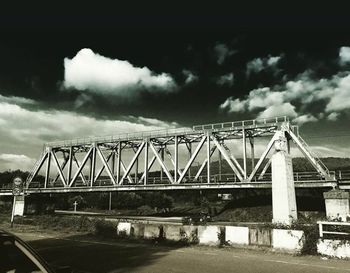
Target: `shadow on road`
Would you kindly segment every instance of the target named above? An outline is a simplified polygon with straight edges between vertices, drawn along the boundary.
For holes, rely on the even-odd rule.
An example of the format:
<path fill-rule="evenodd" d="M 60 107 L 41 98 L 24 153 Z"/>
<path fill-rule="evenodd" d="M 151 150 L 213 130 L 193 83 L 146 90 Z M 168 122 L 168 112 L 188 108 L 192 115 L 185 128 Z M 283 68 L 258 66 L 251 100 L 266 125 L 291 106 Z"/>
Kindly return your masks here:
<path fill-rule="evenodd" d="M 105 239 L 84 235 L 76 235 L 62 238 L 53 238 L 29 241 L 28 243 L 39 252 L 42 257 L 50 264 L 60 266 L 70 266 L 75 270 L 79 272 L 133 272 L 139 267 L 143 267 L 151 264 L 162 257 L 167 255 L 169 251 L 173 250 L 182 246 L 167 246 L 154 242 L 138 242 L 114 239 Z"/>

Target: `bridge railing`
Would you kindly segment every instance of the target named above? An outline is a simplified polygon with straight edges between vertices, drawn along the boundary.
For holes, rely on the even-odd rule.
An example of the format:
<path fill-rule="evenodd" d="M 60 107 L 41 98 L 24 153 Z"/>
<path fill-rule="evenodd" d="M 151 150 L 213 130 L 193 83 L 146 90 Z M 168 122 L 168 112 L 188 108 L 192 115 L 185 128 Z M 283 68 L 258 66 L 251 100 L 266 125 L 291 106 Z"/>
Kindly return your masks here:
<path fill-rule="evenodd" d="M 348 170 L 341 170 L 337 172 L 336 171 L 336 176 L 340 183 L 345 180 L 346 181 L 350 181 L 350 171 Z"/>
<path fill-rule="evenodd" d="M 173 128 L 157 130 L 144 131 L 140 132 L 126 133 L 112 135 L 102 136 L 91 136 L 69 140 L 58 141 L 50 142 L 46 143 L 45 146 L 52 147 L 73 146 L 90 144 L 96 142 L 113 142 L 123 140 L 129 140 L 142 139 L 156 137 L 165 137 L 179 134 L 183 134 L 194 133 L 198 131 L 213 129 L 237 128 L 252 127 L 267 126 L 280 124 L 280 123 L 289 121 L 287 116 L 282 116 L 280 117 L 269 118 L 263 119 L 249 120 L 221 123 L 201 125 L 197 125 L 190 128 Z"/>
<path fill-rule="evenodd" d="M 323 238 L 325 234 L 338 236 L 339 238 L 339 235 L 343 237 L 346 236 L 350 236 L 350 222 L 334 222 L 322 221 L 318 221 L 317 223 L 319 227 L 319 234 L 320 238 Z M 332 230 L 325 230 L 325 228 L 326 226 L 331 227 Z M 348 232 L 343 231 L 339 231 L 342 229 L 346 229 Z"/>
<path fill-rule="evenodd" d="M 256 127 L 260 126 L 271 125 L 275 125 L 280 124 L 280 123 L 289 121 L 287 116 L 283 116 L 279 117 L 262 119 L 247 120 L 221 123 L 198 125 L 193 126 L 193 130 L 207 130 L 211 129 L 213 130 L 217 129 L 232 128 Z"/>

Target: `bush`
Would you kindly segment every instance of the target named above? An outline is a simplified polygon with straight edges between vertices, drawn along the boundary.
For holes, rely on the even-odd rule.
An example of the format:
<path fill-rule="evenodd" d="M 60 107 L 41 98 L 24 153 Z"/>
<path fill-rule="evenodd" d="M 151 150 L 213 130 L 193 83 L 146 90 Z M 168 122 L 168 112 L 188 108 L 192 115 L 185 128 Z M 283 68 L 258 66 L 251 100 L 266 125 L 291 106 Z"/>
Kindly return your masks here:
<path fill-rule="evenodd" d="M 117 235 L 117 226 L 113 223 L 108 221 L 102 220 L 104 219 L 100 219 L 96 221 L 94 226 L 95 230 L 94 229 L 94 234 L 97 235 L 110 238 L 112 237 L 116 237 Z"/>
<path fill-rule="evenodd" d="M 147 205 L 143 205 L 143 206 L 138 207 L 136 211 L 137 213 L 137 215 L 149 215 L 154 213 L 154 211 L 151 207 Z"/>

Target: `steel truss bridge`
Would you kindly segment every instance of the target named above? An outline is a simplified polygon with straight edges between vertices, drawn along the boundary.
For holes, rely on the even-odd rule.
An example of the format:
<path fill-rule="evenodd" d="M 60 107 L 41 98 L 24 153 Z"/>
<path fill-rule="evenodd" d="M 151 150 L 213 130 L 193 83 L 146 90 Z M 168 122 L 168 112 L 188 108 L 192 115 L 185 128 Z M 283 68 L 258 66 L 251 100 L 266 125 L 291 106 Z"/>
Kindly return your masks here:
<path fill-rule="evenodd" d="M 53 142 L 45 144 L 43 151 L 30 174 L 26 179 L 25 188 L 26 193 L 96 192 L 103 191 L 171 190 L 180 189 L 224 189 L 247 188 L 271 188 L 271 174 L 267 173 L 271 163 L 269 156 L 273 151 L 274 142 L 282 135 L 287 138 L 288 152 L 290 152 L 290 144 L 294 144 L 308 160 L 316 172 L 304 173 L 294 173 L 295 186 L 303 188 L 318 187 L 324 188 L 335 187 L 337 183 L 335 173 L 328 170 L 322 162 L 311 150 L 299 134 L 298 127 L 291 124 L 286 116 L 267 119 L 239 121 L 195 126 L 191 128 L 170 129 L 164 130 L 132 133 L 108 136 L 83 138 L 72 140 Z M 257 160 L 256 143 L 260 139 L 268 140 Z M 213 158 L 215 154 L 217 158 L 218 170 L 213 171 Z M 229 173 L 222 173 L 223 160 L 229 168 Z M 5 195 L 11 193 L 10 189 L 0 189 L 0 194 Z M 38 174 L 44 173 L 44 178 Z"/>

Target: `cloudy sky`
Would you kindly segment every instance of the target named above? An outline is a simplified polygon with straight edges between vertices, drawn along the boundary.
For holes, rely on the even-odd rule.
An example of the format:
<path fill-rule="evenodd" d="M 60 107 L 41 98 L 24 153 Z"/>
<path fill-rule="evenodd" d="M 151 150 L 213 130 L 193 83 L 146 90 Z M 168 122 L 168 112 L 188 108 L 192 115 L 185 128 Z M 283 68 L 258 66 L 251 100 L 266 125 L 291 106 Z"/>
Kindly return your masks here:
<path fill-rule="evenodd" d="M 0 14 L 0 170 L 19 168 L 28 169 L 39 155 L 45 142 L 94 135 L 101 135 L 229 121 L 287 115 L 300 126 L 301 133 L 320 155 L 350 157 L 350 20 L 348 14 L 307 13 L 303 14 L 245 13 L 204 14 L 148 13 L 129 15 L 125 13 L 95 13 L 79 14 Z"/>

